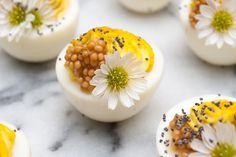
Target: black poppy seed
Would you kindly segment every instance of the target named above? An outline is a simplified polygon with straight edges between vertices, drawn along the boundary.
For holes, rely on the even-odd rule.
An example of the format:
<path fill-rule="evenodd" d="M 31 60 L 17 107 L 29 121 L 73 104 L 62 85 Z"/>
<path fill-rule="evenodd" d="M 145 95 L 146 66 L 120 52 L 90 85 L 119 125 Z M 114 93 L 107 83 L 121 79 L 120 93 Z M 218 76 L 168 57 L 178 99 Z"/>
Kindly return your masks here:
<path fill-rule="evenodd" d="M 166 121 L 166 116 L 167 115 L 163 114 L 163 118 L 162 118 L 165 123 Z"/>
<path fill-rule="evenodd" d="M 162 132 L 161 135 L 161 137 L 164 137 L 164 132 Z"/>
<path fill-rule="evenodd" d="M 167 133 L 168 129 L 167 126 L 166 128 L 165 126 L 164 131 L 166 131 Z"/>

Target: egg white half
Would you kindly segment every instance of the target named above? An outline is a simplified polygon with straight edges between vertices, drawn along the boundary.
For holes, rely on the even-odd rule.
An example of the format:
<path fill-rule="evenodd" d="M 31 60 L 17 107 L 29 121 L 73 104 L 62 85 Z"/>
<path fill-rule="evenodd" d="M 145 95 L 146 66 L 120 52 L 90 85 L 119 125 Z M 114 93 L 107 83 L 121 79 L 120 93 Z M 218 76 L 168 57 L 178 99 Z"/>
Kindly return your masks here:
<path fill-rule="evenodd" d="M 31 157 L 31 155 L 30 146 L 28 141 L 23 131 L 18 129 L 14 126 L 11 124 L 4 122 L 0 122 L 0 124 L 2 124 L 6 126 L 13 131 L 15 130 L 16 137 L 14 143 L 12 153 L 12 157 Z"/>
<path fill-rule="evenodd" d="M 77 0 L 68 0 L 70 5 L 66 12 L 64 16 L 66 18 L 61 19 L 61 24 L 56 27 L 53 32 L 50 31 L 45 33 L 44 35 L 40 36 L 35 32 L 27 36 L 22 37 L 19 42 L 14 41 L 10 42 L 8 41 L 6 37 L 4 38 L 0 38 L 0 46 L 9 54 L 17 59 L 29 62 L 41 62 L 50 60 L 57 57 L 57 56 L 68 42 L 73 38 L 76 33 L 78 28 L 79 18 L 79 5 Z"/>
<path fill-rule="evenodd" d="M 160 10 L 166 6 L 168 4 L 169 0 L 120 0 L 120 3 L 127 8 L 133 11 L 143 13 L 150 13 L 155 11 Z"/>
<path fill-rule="evenodd" d="M 236 64 L 236 47 L 233 47 L 225 43 L 222 48 L 218 49 L 216 45 L 210 45 L 206 46 L 205 43 L 205 39 L 199 39 L 198 37 L 198 33 L 196 29 L 192 27 L 189 21 L 190 5 L 191 1 L 193 0 L 181 0 L 180 9 L 179 13 L 182 24 L 183 27 L 187 38 L 186 42 L 187 42 L 189 46 L 198 57 L 207 62 L 216 65 L 231 65 Z"/>
<path fill-rule="evenodd" d="M 163 157 L 175 157 L 175 151 L 174 153 L 171 149 L 171 147 L 166 147 L 163 141 L 167 140 L 171 141 L 171 136 L 169 130 L 166 133 L 165 128 L 169 128 L 169 124 L 173 119 L 176 114 L 183 115 L 182 110 L 182 109 L 187 113 L 185 114 L 189 114 L 190 112 L 191 107 L 195 105 L 195 103 L 198 103 L 211 101 L 224 99 L 229 101 L 233 101 L 236 102 L 236 99 L 227 96 L 213 95 L 207 95 L 205 96 L 201 96 L 192 98 L 182 102 L 176 105 L 168 111 L 167 112 L 165 115 L 166 116 L 166 120 L 164 121 L 162 120 L 159 124 L 156 135 L 156 144 L 159 155 Z M 162 137 L 162 133 L 164 132 L 164 137 Z M 204 100 L 200 100 L 201 97 Z M 160 140 L 163 140 L 161 143 Z M 166 152 L 167 150 L 167 154 Z"/>
<path fill-rule="evenodd" d="M 112 110 L 108 109 L 107 102 L 102 99 L 97 98 L 90 94 L 87 94 L 81 91 L 79 85 L 71 80 L 69 76 L 68 70 L 64 67 L 65 61 L 64 57 L 66 53 L 67 45 L 64 50 L 59 54 L 56 64 L 56 72 L 58 80 L 61 85 L 66 96 L 69 102 L 81 112 L 92 119 L 103 122 L 115 122 L 124 120 L 129 118 L 141 111 L 148 103 L 155 92 L 158 86 L 162 76 L 164 63 L 162 54 L 159 48 L 153 47 L 155 53 L 154 64 L 153 70 L 150 72 L 146 78 L 147 80 L 147 89 L 144 93 L 140 95 L 140 101 L 136 101 L 134 106 L 130 108 L 125 107 L 119 103 L 116 109 Z"/>

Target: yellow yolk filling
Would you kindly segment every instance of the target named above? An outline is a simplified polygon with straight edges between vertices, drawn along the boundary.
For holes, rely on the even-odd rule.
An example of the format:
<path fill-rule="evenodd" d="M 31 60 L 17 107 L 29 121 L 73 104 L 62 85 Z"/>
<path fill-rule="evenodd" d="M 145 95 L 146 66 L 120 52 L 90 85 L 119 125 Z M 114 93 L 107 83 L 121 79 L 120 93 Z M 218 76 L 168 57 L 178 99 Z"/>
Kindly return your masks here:
<path fill-rule="evenodd" d="M 119 29 L 114 29 L 107 27 L 98 27 L 89 31 L 83 35 L 82 35 L 80 39 L 83 43 L 87 43 L 95 38 L 101 39 L 102 37 L 107 44 L 108 55 L 116 51 L 121 52 L 121 56 L 124 56 L 126 53 L 131 52 L 139 59 L 143 61 L 145 64 L 146 71 L 149 72 L 152 70 L 154 63 L 154 53 L 152 48 L 151 47 L 144 39 L 126 31 Z"/>
<path fill-rule="evenodd" d="M 12 157 L 12 151 L 14 143 L 16 137 L 15 132 L 11 130 L 7 127 L 2 124 L 0 124 L 0 157 Z"/>
<path fill-rule="evenodd" d="M 225 122 L 229 122 L 234 124 L 235 126 L 236 124 L 236 102 L 233 102 L 225 100 L 214 100 L 216 101 L 208 102 L 203 102 L 202 104 L 198 104 L 192 107 L 190 113 L 189 117 L 190 119 L 189 124 L 193 129 L 197 129 L 204 124 L 214 124 L 220 121 L 224 123 Z"/>

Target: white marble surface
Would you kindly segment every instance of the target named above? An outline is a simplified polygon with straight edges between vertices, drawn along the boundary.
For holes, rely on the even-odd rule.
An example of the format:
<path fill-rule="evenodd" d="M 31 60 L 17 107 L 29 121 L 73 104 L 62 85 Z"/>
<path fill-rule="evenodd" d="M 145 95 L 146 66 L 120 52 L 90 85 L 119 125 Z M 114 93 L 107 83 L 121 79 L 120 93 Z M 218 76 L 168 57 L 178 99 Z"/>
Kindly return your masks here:
<path fill-rule="evenodd" d="M 27 135 L 31 144 L 33 157 L 50 157 L 54 156 L 61 157 L 141 157 L 146 156 L 153 157 L 158 156 L 155 143 L 155 135 L 157 126 L 161 118 L 163 113 L 178 102 L 190 97 L 214 93 L 219 93 L 236 97 L 236 67 L 217 67 L 206 64 L 193 55 L 191 51 L 186 44 L 183 32 L 178 19 L 174 13 L 176 8 L 173 4 L 163 11 L 148 15 L 135 14 L 126 10 L 118 4 L 117 0 L 80 0 L 81 14 L 80 32 L 84 32 L 90 28 L 95 26 L 106 25 L 123 28 L 139 34 L 145 38 L 151 40 L 161 48 L 164 54 L 165 60 L 165 73 L 160 87 L 157 91 L 149 106 L 136 116 L 124 122 L 113 124 L 105 124 L 93 121 L 85 117 L 78 112 L 67 102 L 57 81 L 54 70 L 55 61 L 42 64 L 30 64 L 17 61 L 1 51 L 0 56 L 0 119 L 13 123 L 23 129 Z"/>

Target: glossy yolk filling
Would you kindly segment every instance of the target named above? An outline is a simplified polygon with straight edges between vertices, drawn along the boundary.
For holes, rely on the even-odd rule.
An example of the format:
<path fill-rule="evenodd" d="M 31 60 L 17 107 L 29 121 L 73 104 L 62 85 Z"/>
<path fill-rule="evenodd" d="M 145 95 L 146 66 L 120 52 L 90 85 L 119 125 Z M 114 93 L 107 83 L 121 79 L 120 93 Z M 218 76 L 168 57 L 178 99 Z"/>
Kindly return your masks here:
<path fill-rule="evenodd" d="M 11 130 L 7 127 L 2 124 L 0 124 L 0 157 L 12 157 L 12 151 L 14 143 L 16 136 L 15 132 Z"/>
<path fill-rule="evenodd" d="M 236 102 L 232 102 L 227 100 L 216 100 L 214 101 L 208 102 L 204 102 L 201 104 L 195 104 L 191 109 L 191 111 L 189 117 L 190 119 L 189 124 L 192 128 L 196 130 L 204 124 L 214 124 L 218 122 L 219 121 L 224 122 L 228 122 L 232 123 L 236 125 Z"/>
<path fill-rule="evenodd" d="M 221 122 L 226 123 L 224 122 L 229 122 L 235 125 L 236 125 L 236 102 L 232 102 L 227 100 L 214 100 L 216 101 L 211 101 L 207 102 L 197 103 L 191 108 L 190 113 L 189 115 L 185 114 L 181 115 L 176 115 L 173 119 L 169 124 L 170 131 L 171 135 L 171 145 L 173 149 L 178 155 L 180 157 L 186 157 L 193 151 L 191 148 L 190 144 L 192 140 L 196 138 L 200 140 L 201 140 L 201 126 L 204 124 L 211 124 L 213 125 L 220 121 Z"/>
<path fill-rule="evenodd" d="M 110 54 L 115 52 L 116 51 L 120 52 L 121 56 L 123 56 L 127 53 L 132 52 L 136 57 L 144 62 L 144 66 L 146 67 L 146 71 L 149 72 L 152 70 L 154 63 L 154 53 L 151 47 L 144 39 L 126 31 L 119 29 L 114 29 L 107 27 L 98 27 L 93 29 L 82 35 L 80 39 L 78 39 L 84 43 L 88 43 L 95 38 L 104 40 L 105 41 L 107 45 L 106 44 L 107 53 Z"/>

